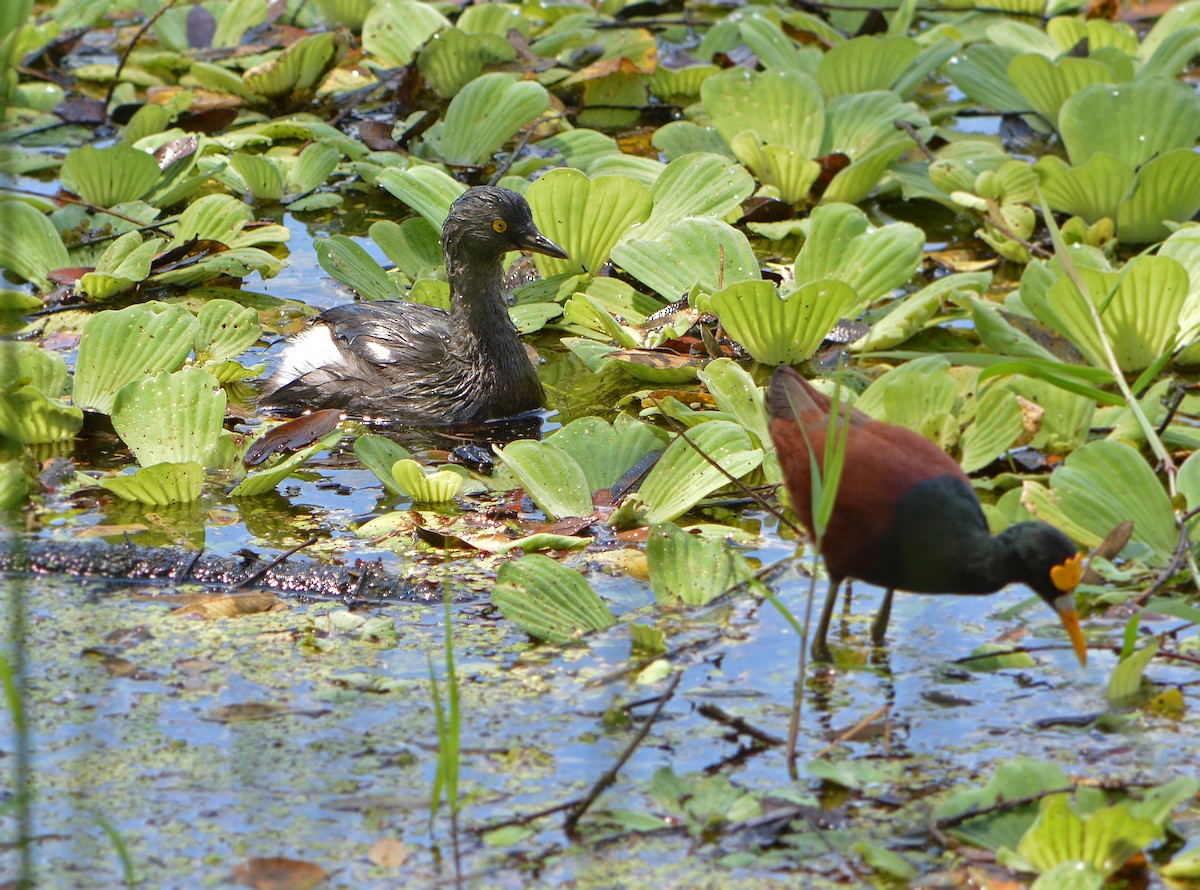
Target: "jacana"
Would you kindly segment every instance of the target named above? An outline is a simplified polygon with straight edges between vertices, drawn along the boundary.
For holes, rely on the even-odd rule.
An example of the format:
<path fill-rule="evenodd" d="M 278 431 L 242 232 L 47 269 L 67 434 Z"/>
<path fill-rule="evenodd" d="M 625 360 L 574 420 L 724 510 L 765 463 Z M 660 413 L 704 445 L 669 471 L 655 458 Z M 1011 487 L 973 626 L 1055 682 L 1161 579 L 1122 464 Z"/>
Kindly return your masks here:
<path fill-rule="evenodd" d="M 542 407 L 544 390 L 507 311 L 503 281 L 503 260 L 509 251 L 524 250 L 567 259 L 567 253 L 538 231 L 525 198 L 509 189 L 481 186 L 468 190 L 452 204 L 443 226 L 441 240 L 450 288 L 450 311 L 408 301 L 374 301 L 335 307 L 322 313 L 310 328 L 290 342 L 259 399 L 262 405 L 296 414 L 309 410 L 336 408 L 353 415 L 424 424 L 453 424 L 510 417 Z"/>
<path fill-rule="evenodd" d="M 933 594 L 988 595 L 1015 581 L 1029 586 L 1058 614 L 1082 666 L 1088 657 L 1073 598 L 1082 572 L 1083 555 L 1064 533 L 1043 522 L 1022 522 L 992 537 L 976 493 L 959 465 L 936 445 L 909 429 L 877 421 L 857 409 L 842 407 L 837 414 L 837 430 L 845 433 L 843 465 L 831 516 L 821 540 L 821 553 L 831 584 L 812 647 L 814 659 L 828 661 L 827 635 L 838 589 L 843 579 L 858 579 L 886 589 L 885 598 L 871 629 L 875 646 L 884 643 L 894 590 Z M 769 389 L 770 430 L 794 510 L 813 539 L 813 465 L 822 469 L 833 402 L 790 367 L 778 368 Z"/>

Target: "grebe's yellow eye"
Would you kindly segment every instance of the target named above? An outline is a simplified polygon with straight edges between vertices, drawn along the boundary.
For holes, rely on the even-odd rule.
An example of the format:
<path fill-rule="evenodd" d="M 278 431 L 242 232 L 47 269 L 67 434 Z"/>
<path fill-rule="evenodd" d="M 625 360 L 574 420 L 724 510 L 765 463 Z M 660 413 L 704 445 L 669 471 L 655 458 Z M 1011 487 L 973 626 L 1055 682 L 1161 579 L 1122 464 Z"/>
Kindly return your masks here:
<path fill-rule="evenodd" d="M 1055 588 L 1064 593 L 1072 592 L 1080 581 L 1083 569 L 1083 553 L 1077 553 L 1076 555 L 1068 559 L 1064 563 L 1051 567 L 1050 576 Z"/>
<path fill-rule="evenodd" d="M 502 218 L 497 218 L 492 221 L 491 226 L 496 233 L 504 233 L 507 229 L 507 221 Z"/>

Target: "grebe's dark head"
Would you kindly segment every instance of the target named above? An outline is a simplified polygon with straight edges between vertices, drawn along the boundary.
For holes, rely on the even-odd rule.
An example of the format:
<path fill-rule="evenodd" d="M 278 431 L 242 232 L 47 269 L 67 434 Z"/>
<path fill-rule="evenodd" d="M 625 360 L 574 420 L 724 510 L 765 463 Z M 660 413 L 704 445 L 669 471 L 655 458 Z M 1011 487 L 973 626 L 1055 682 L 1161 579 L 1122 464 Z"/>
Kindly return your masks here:
<path fill-rule="evenodd" d="M 512 250 L 525 250 L 563 259 L 569 259 L 567 252 L 540 233 L 535 224 L 528 204 L 522 195 L 510 190 L 487 185 L 469 189 L 453 203 L 442 229 L 442 242 L 448 261 L 452 255 L 459 263 L 496 260 Z"/>

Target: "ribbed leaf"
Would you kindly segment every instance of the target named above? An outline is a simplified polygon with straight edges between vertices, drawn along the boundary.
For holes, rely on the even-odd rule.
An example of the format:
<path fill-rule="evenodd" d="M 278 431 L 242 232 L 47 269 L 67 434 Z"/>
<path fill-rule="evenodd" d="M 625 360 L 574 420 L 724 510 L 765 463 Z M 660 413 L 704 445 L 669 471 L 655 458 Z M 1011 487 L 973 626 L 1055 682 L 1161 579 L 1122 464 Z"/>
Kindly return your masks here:
<path fill-rule="evenodd" d="M 669 161 L 694 153 L 709 153 L 722 154 L 730 158 L 734 157 L 732 151 L 714 127 L 703 127 L 689 121 L 674 121 L 657 129 L 651 139 L 652 145 L 666 156 Z"/>
<path fill-rule="evenodd" d="M 376 4 L 364 20 L 362 31 L 363 48 L 369 57 L 385 67 L 401 67 L 411 62 L 417 50 L 439 30 L 451 27 L 451 23 L 431 5 L 413 0 L 387 0 Z"/>
<path fill-rule="evenodd" d="M 14 391 L 0 389 L 0 436 L 14 439 L 21 444 L 36 444 L 67 441 L 74 438 L 83 425 L 83 412 L 78 408 L 47 397 L 39 389 L 32 386 L 24 386 Z"/>
<path fill-rule="evenodd" d="M 397 224 L 389 220 L 380 221 L 372 224 L 368 234 L 401 273 L 411 280 L 434 277 L 444 263 L 443 253 L 438 232 L 424 219 L 414 217 Z"/>
<path fill-rule="evenodd" d="M 70 150 L 60 170 L 64 185 L 89 203 L 107 207 L 139 198 L 159 182 L 160 170 L 154 157 L 122 141 L 106 148 L 85 145 Z"/>
<path fill-rule="evenodd" d="M 1036 517 L 1064 530 L 1079 543 L 1089 547 L 1097 547 L 1111 529 L 1128 518 L 1135 522 L 1132 541 L 1149 549 L 1145 560 L 1149 565 L 1164 566 L 1170 561 L 1178 539 L 1170 500 L 1151 468 L 1135 449 L 1121 442 L 1092 441 L 1079 448 L 1050 476 L 1050 490 L 1034 482 L 1025 482 L 1022 502 Z"/>
<path fill-rule="evenodd" d="M 919 53 L 920 48 L 916 41 L 907 37 L 881 37 L 872 35 L 857 37 L 831 48 L 822 57 L 817 74 L 817 80 L 827 100 L 846 94 L 892 89 L 895 82 Z"/>
<path fill-rule="evenodd" d="M 543 277 L 564 273 L 598 272 L 621 237 L 635 224 L 645 221 L 651 214 L 653 202 L 650 192 L 642 185 L 624 176 L 606 176 L 592 180 L 580 171 L 570 168 L 562 168 L 551 171 L 537 180 L 529 189 L 526 196 L 539 229 L 550 239 L 564 248 L 571 255 L 569 261 L 535 255 L 535 263 Z"/>
<path fill-rule="evenodd" d="M 738 23 L 742 39 L 766 69 L 788 69 L 800 71 L 809 75 L 815 75 L 821 55 L 811 47 L 799 47 L 784 33 L 779 25 L 762 15 L 748 15 Z M 687 67 L 684 71 L 695 70 Z"/>
<path fill-rule="evenodd" d="M 1177 81 L 1158 78 L 1115 86 L 1097 84 L 1083 88 L 1064 103 L 1059 114 L 1059 130 L 1070 161 L 1077 166 L 1085 163 L 1098 152 L 1111 154 L 1128 166 L 1135 169 L 1156 155 L 1179 148 L 1192 148 L 1200 134 L 1200 98 L 1189 86 Z M 1118 127 L 1109 125 L 1113 121 L 1121 121 Z"/>
<path fill-rule="evenodd" d="M 856 93 L 838 97 L 828 102 L 826 135 L 820 153 L 841 152 L 856 161 L 883 147 L 903 140 L 911 148 L 911 143 L 897 131 L 896 122 L 904 120 L 919 128 L 928 126 L 928 119 L 912 102 L 903 102 L 893 93 L 886 91 Z"/>
<path fill-rule="evenodd" d="M 542 555 L 530 555 L 501 566 L 492 593 L 492 601 L 506 618 L 537 639 L 556 644 L 566 643 L 589 631 L 605 629 L 615 624 L 615 617 L 579 572 Z"/>
<path fill-rule="evenodd" d="M 0 380 L 5 385 L 19 383 L 31 385 L 50 398 L 56 398 L 67 392 L 68 376 L 65 360 L 57 353 L 48 351 L 31 342 L 0 340 Z"/>
<path fill-rule="evenodd" d="M 674 300 L 689 292 L 694 285 L 711 292 L 731 283 L 761 278 L 758 261 L 745 235 L 723 222 L 712 218 L 686 218 L 669 225 L 663 235 L 653 240 L 632 239 L 618 245 L 613 251 L 613 260 L 636 279 L 669 300 Z"/>
<path fill-rule="evenodd" d="M 70 260 L 67 251 L 53 223 L 40 211 L 20 200 L 0 201 L 0 269 L 5 269 L 30 282 L 41 292 L 49 287 L 48 272 L 69 266 Z"/>
<path fill-rule="evenodd" d="M 1104 217 L 1114 218 L 1121 203 L 1129 194 L 1134 182 L 1134 170 L 1110 154 L 1101 152 L 1093 155 L 1086 165 L 1069 167 L 1061 158 L 1050 156 L 1041 158 L 1035 165 L 1044 197 L 1052 209 L 1081 216 L 1089 225 Z"/>
<path fill-rule="evenodd" d="M 832 204 L 815 208 L 810 219 L 809 235 L 794 264 L 795 281 L 800 285 L 823 279 L 834 279 L 850 285 L 859 296 L 861 308 L 868 305 L 907 281 L 919 266 L 924 251 L 924 233 L 907 223 L 895 223 L 879 228 L 872 227 L 864 213 L 852 205 Z"/>
<path fill-rule="evenodd" d="M 688 606 L 702 606 L 752 575 L 742 555 L 728 548 L 723 539 L 692 534 L 671 523 L 664 523 L 651 528 L 646 541 L 646 555 L 651 585 L 659 606 L 672 606 L 681 603 Z"/>
<path fill-rule="evenodd" d="M 79 407 L 110 414 L 117 391 L 132 381 L 144 379 L 164 370 L 171 371 L 179 369 L 192 349 L 199 324 L 196 318 L 183 307 L 152 301 L 117 311 L 103 311 L 91 317 L 84 328 L 79 348 L 74 381 L 74 403 Z"/>
<path fill-rule="evenodd" d="M 1007 75 L 1008 66 L 1022 52 L 1011 47 L 982 43 L 977 43 L 952 58 L 946 65 L 945 72 L 953 84 L 973 101 L 1001 113 L 1012 113 L 1029 109 L 1028 102 L 1014 86 Z"/>
<path fill-rule="evenodd" d="M 1069 794 L 1055 794 L 1042 799 L 1039 804 L 1037 818 L 1018 844 L 1015 858 L 1009 850 L 1000 850 L 996 861 L 1012 865 L 1017 857 L 1035 871 L 1045 874 L 1060 865 L 1070 869 L 1095 871 L 1104 877 L 1113 874 L 1147 846 L 1162 837 L 1163 830 L 1148 820 L 1134 817 L 1124 802 L 1094 811 L 1083 818 L 1074 811 Z"/>
<path fill-rule="evenodd" d="M 524 126 L 544 112 L 549 105 L 549 96 L 544 87 L 534 81 L 517 81 L 510 74 L 490 73 L 476 78 L 460 91 L 450 103 L 442 126 L 435 125 L 427 134 L 426 143 L 432 145 L 440 159 L 452 164 L 479 165 L 485 162 Z"/>
<path fill-rule="evenodd" d="M 1014 394 L 1001 386 L 990 386 L 980 399 L 976 409 L 975 419 L 962 435 L 960 442 L 960 462 L 964 471 L 970 473 L 987 466 L 1012 446 L 1024 430 L 1021 407 Z"/>
<path fill-rule="evenodd" d="M 243 74 L 242 81 L 254 94 L 273 99 L 283 98 L 295 94 L 301 97 L 313 91 L 336 61 L 335 52 L 337 38 L 334 32 L 325 32 L 304 37 L 292 44 L 277 56 L 255 66 Z"/>
<path fill-rule="evenodd" d="M 443 503 L 452 501 L 461 489 L 466 475 L 449 468 L 432 473 L 426 473 L 423 467 L 413 459 L 403 459 L 396 462 L 391 469 L 391 474 L 398 488 L 418 503 Z"/>
<path fill-rule="evenodd" d="M 396 284 L 364 248 L 347 236 L 337 234 L 315 242 L 318 261 L 322 268 L 336 279 L 352 288 L 365 300 L 395 300 L 401 295 Z"/>
<path fill-rule="evenodd" d="M 724 475 L 714 467 L 686 441 L 677 437 L 647 476 L 637 495 L 640 502 L 639 519 L 646 524 L 655 524 L 672 520 L 684 514 L 703 498 L 729 482 Z M 759 466 L 764 452 L 754 447 L 745 431 L 735 424 L 725 421 L 713 421 L 701 424 L 690 431 L 689 438 L 701 451 L 734 477 L 739 478 Z"/>
<path fill-rule="evenodd" d="M 392 468 L 397 462 L 411 458 L 411 454 L 400 445 L 383 436 L 374 434 L 365 434 L 355 439 L 354 450 L 360 462 L 375 475 L 392 494 L 404 494 L 392 474 Z"/>
<path fill-rule="evenodd" d="M 590 492 L 611 487 L 632 467 L 650 452 L 665 447 L 665 436 L 654 427 L 636 420 L 625 414 L 619 414 L 611 425 L 600 417 L 585 417 L 575 420 L 551 434 L 545 441 L 571 456 L 583 471 Z"/>
<path fill-rule="evenodd" d="M 907 151 L 907 146 L 900 140 L 873 150 L 853 161 L 850 166 L 837 173 L 829 185 L 821 199 L 826 204 L 842 202 L 853 203 L 861 201 L 868 197 L 891 167 L 892 163 Z"/>
<path fill-rule="evenodd" d="M 436 231 L 440 232 L 451 205 L 467 188 L 439 169 L 429 165 L 417 165 L 406 170 L 388 169 L 378 174 L 378 183 L 424 218 Z"/>
<path fill-rule="evenodd" d="M 583 517 L 592 514 L 592 489 L 584 471 L 571 455 L 549 443 L 530 440 L 519 440 L 509 444 L 497 453 L 536 505 L 550 518 Z"/>
<path fill-rule="evenodd" d="M 763 185 L 775 189 L 780 200 L 787 203 L 797 203 L 805 200 L 812 186 L 820 176 L 822 167 L 799 150 L 782 145 L 764 145 L 755 131 L 744 131 L 732 139 L 731 147 L 737 158 L 751 170 Z"/>
<path fill-rule="evenodd" d="M 324 183 L 328 176 L 332 173 L 341 157 L 340 151 L 333 145 L 327 142 L 313 142 L 304 148 L 288 170 L 287 176 L 288 188 L 291 193 L 298 195 L 306 194 Z"/>
<path fill-rule="evenodd" d="M 268 158 L 260 155 L 252 155 L 238 152 L 230 157 L 230 164 L 245 183 L 246 189 L 255 200 L 271 202 L 276 202 L 284 195 L 284 177 L 279 167 Z"/>
<path fill-rule="evenodd" d="M 712 296 L 712 307 L 729 333 L 758 361 L 769 365 L 796 364 L 810 357 L 839 320 L 854 313 L 854 308 L 860 301 L 854 290 L 844 283 L 831 280 L 809 282 L 781 299 L 772 283 L 765 281 L 740 282 L 725 288 Z"/>
<path fill-rule="evenodd" d="M 180 463 L 160 463 L 153 466 L 140 468 L 134 474 L 109 477 L 101 480 L 99 484 L 124 500 L 134 501 L 150 506 L 166 506 L 171 504 L 191 502 L 199 498 L 202 490 L 203 468 L 196 462 Z"/>
<path fill-rule="evenodd" d="M 1200 208 L 1200 157 L 1190 148 L 1167 152 L 1152 159 L 1139 170 L 1131 196 L 1120 204 L 1117 213 L 1117 233 L 1123 244 L 1140 244 L 1160 240 L 1170 234 L 1172 228 L 1166 222 L 1183 222 L 1191 219 Z"/>
<path fill-rule="evenodd" d="M 112 412 L 113 427 L 143 467 L 165 462 L 209 464 L 223 423 L 227 397 L 217 380 L 201 368 L 191 367 L 175 372 L 162 371 L 153 377 L 127 385 L 117 393 Z"/>
<path fill-rule="evenodd" d="M 198 315 L 199 326 L 195 342 L 195 351 L 202 361 L 220 361 L 240 355 L 256 343 L 261 333 L 258 314 L 253 308 L 241 305 L 231 300 L 216 299 L 205 302 Z"/>
<path fill-rule="evenodd" d="M 1104 309 L 1100 317 L 1122 370 L 1132 372 L 1143 370 L 1165 353 L 1173 351 L 1178 334 L 1178 319 L 1187 298 L 1189 280 L 1184 268 L 1171 258 L 1145 256 L 1131 262 L 1122 273 L 1103 273 L 1087 269 L 1080 270 L 1093 304 Z M 1045 293 L 1033 288 L 1022 294 L 1025 304 L 1038 320 L 1056 330 L 1072 342 L 1092 364 L 1098 367 L 1106 367 L 1105 353 L 1087 304 L 1070 279 L 1063 276 Z M 1115 292 L 1109 301 L 1108 294 L 1115 286 Z"/>
<path fill-rule="evenodd" d="M 1065 101 L 1085 86 L 1098 83 L 1112 83 L 1114 79 L 1113 72 L 1105 65 L 1089 59 L 1066 57 L 1053 61 L 1040 54 L 1032 53 L 1017 57 L 1009 64 L 1008 74 L 1017 90 L 1028 100 L 1029 106 L 1051 125 L 1057 125 L 1059 112 Z"/>
<path fill-rule="evenodd" d="M 443 98 L 453 97 L 482 74 L 485 66 L 498 62 L 510 62 L 516 58 L 516 52 L 502 36 L 491 34 L 466 34 L 459 28 L 445 29 L 429 41 L 419 53 L 418 67 L 434 91 Z M 472 6 L 467 9 L 481 8 Z"/>
<path fill-rule="evenodd" d="M 762 388 L 758 386 L 748 372 L 730 358 L 720 358 L 708 364 L 698 375 L 715 400 L 718 410 L 732 415 L 743 427 L 757 438 L 760 448 L 770 444 L 767 414 Z"/>
<path fill-rule="evenodd" d="M 193 239 L 215 240 L 231 246 L 247 224 L 253 220 L 253 212 L 239 200 L 229 195 L 214 194 L 203 197 L 191 203 L 183 212 L 175 228 L 173 245 L 181 245 Z"/>
<path fill-rule="evenodd" d="M 764 144 L 788 146 L 808 158 L 816 158 L 820 153 L 825 127 L 824 112 L 825 104 L 816 80 L 795 70 L 779 69 L 758 73 L 740 67 L 725 71 L 704 81 L 701 91 L 702 100 L 718 131 L 727 144 L 732 144 L 737 135 L 748 130 L 753 130 Z"/>

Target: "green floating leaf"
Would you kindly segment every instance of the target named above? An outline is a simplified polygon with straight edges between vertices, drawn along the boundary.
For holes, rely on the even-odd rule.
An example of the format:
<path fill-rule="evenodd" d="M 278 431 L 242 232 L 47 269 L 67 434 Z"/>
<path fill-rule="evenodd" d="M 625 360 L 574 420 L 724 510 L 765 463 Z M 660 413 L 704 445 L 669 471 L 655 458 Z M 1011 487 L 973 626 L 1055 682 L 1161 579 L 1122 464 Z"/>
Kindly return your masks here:
<path fill-rule="evenodd" d="M 571 422 L 547 437 L 546 442 L 571 456 L 583 469 L 590 491 L 611 488 L 623 475 L 648 454 L 665 446 L 666 435 L 655 427 L 620 413 L 611 425 L 600 417 L 583 417 Z"/>
<path fill-rule="evenodd" d="M 612 252 L 613 260 L 635 278 L 669 300 L 675 300 L 686 294 L 696 285 L 710 293 L 734 282 L 761 279 L 758 261 L 745 235 L 722 221 L 711 218 L 686 218 L 670 224 L 662 235 L 652 240 L 632 239 L 619 244 Z"/>
<path fill-rule="evenodd" d="M 604 629 L 615 624 L 615 617 L 581 574 L 545 556 L 532 555 L 501 565 L 492 594 L 492 600 L 506 618 L 537 639 L 554 644 L 567 643 L 590 631 Z"/>
<path fill-rule="evenodd" d="M 627 503 L 634 503 L 635 516 L 643 524 L 652 525 L 673 520 L 684 514 L 705 497 L 729 482 L 726 476 L 697 452 L 697 448 L 734 478 L 739 478 L 760 466 L 764 453 L 754 446 L 745 431 L 735 424 L 727 421 L 714 421 L 701 424 L 689 432 L 688 436 L 695 448 L 679 436 L 675 439 L 647 476 L 639 491 Z"/>
<path fill-rule="evenodd" d="M 131 231 L 119 237 L 108 246 L 96 261 L 94 272 L 83 274 L 78 282 L 76 290 L 94 300 L 107 300 L 130 289 L 148 277 L 155 256 L 165 241 L 157 238 L 143 242 L 141 232 Z"/>
<path fill-rule="evenodd" d="M 390 169 L 381 172 L 378 176 L 379 184 L 414 210 L 436 231 L 440 231 L 453 203 L 467 188 L 436 167 L 425 165 L 419 165 L 406 170 Z"/>
<path fill-rule="evenodd" d="M 48 397 L 33 386 L 24 386 L 13 390 L 0 389 L 0 436 L 12 438 L 23 444 L 36 444 L 69 441 L 77 435 L 83 424 L 83 412 L 78 408 Z"/>
<path fill-rule="evenodd" d="M 547 442 L 519 440 L 509 444 L 498 452 L 501 459 L 540 509 L 549 517 L 556 519 L 568 517 L 584 517 L 593 513 L 592 491 L 585 473 L 576 460 L 564 451 Z"/>
<path fill-rule="evenodd" d="M 1125 443 L 1095 440 L 1079 448 L 1050 476 L 1050 489 L 1034 482 L 1025 482 L 1022 501 L 1035 516 L 1063 530 L 1075 540 L 1088 547 L 1097 547 L 1111 529 L 1129 518 L 1135 523 L 1132 541 L 1146 548 L 1146 563 L 1162 567 L 1170 562 L 1178 539 L 1171 502 L 1155 474 L 1137 451 Z"/>
<path fill-rule="evenodd" d="M 89 203 L 106 208 L 140 198 L 159 182 L 160 170 L 154 157 L 122 141 L 106 148 L 98 148 L 92 145 L 84 145 L 71 150 L 62 164 L 61 175 L 65 186 Z"/>
<path fill-rule="evenodd" d="M 1144 672 L 1158 651 L 1159 645 L 1157 641 L 1151 641 L 1146 646 L 1123 659 L 1114 670 L 1106 690 L 1106 700 L 1111 707 L 1118 708 L 1134 707 L 1144 702 L 1145 696 L 1143 686 Z"/>
<path fill-rule="evenodd" d="M 246 71 L 242 77 L 243 84 L 256 95 L 272 99 L 280 99 L 293 96 L 300 100 L 311 94 L 335 63 L 337 38 L 334 31 L 305 36 L 289 46 L 276 57 L 267 60 Z"/>
<path fill-rule="evenodd" d="M 296 160 L 288 169 L 287 180 L 289 192 L 295 195 L 305 195 L 322 185 L 334 170 L 341 158 L 341 151 L 329 142 L 317 141 L 309 144 L 301 151 Z M 294 203 L 289 206 L 295 207 Z"/>
<path fill-rule="evenodd" d="M 199 324 L 196 318 L 183 307 L 152 301 L 120 310 L 106 310 L 91 317 L 84 328 L 79 348 L 74 381 L 74 404 L 79 407 L 111 414 L 117 392 L 128 383 L 144 379 L 164 370 L 173 371 L 181 367 L 193 346 Z"/>
<path fill-rule="evenodd" d="M 191 502 L 199 498 L 202 490 L 203 470 L 200 464 L 193 462 L 178 463 L 161 463 L 139 469 L 132 475 L 115 476 L 100 480 L 100 485 L 123 499 L 151 506 L 166 506 L 171 504 Z"/>
<path fill-rule="evenodd" d="M 206 301 L 197 316 L 199 324 L 195 342 L 195 352 L 202 361 L 218 362 L 240 355 L 256 343 L 261 333 L 261 326 L 258 319 L 258 314 L 253 308 L 241 305 L 231 300 L 216 299 Z"/>
<path fill-rule="evenodd" d="M 659 606 L 681 604 L 701 607 L 738 584 L 754 577 L 743 555 L 727 548 L 721 539 L 692 534 L 671 523 L 662 523 L 650 529 L 646 545 L 646 553 L 651 585 Z"/>
<path fill-rule="evenodd" d="M 444 30 L 426 43 L 419 55 L 418 66 L 429 84 L 438 95 L 444 98 L 453 97 L 471 82 L 482 74 L 485 66 L 499 62 L 512 62 L 516 57 L 516 52 L 503 36 L 495 34 L 468 34 L 463 31 L 460 27 Z"/>
<path fill-rule="evenodd" d="M 506 73 L 489 73 L 474 79 L 455 96 L 447 109 L 444 121 L 434 125 L 425 135 L 425 144 L 432 148 L 438 158 L 450 164 L 476 166 L 484 163 L 524 126 L 542 114 L 549 105 L 549 96 L 544 87 L 534 81 L 519 81 Z"/>
<path fill-rule="evenodd" d="M 418 49 L 439 30 L 451 27 L 451 23 L 431 5 L 413 0 L 389 0 L 375 4 L 366 16 L 362 28 L 362 38 L 363 48 L 369 57 L 386 67 L 396 68 L 404 66 L 412 61 Z"/>
<path fill-rule="evenodd" d="M 113 428 L 133 452 L 140 465 L 146 467 L 165 462 L 180 463 L 194 462 L 204 466 L 208 465 L 222 427 L 227 399 L 224 391 L 214 376 L 199 368 L 191 367 L 173 373 L 165 370 L 150 378 L 126 385 L 116 395 L 112 411 Z"/>
<path fill-rule="evenodd" d="M 644 655 L 655 656 L 666 652 L 666 636 L 664 631 L 651 625 L 644 625 L 630 622 L 628 626 L 629 628 L 632 646 L 636 653 Z"/>
<path fill-rule="evenodd" d="M 394 300 L 402 296 L 397 285 L 363 247 L 347 236 L 336 234 L 327 238 L 316 240 L 315 245 L 319 265 L 334 278 L 352 288 L 365 300 Z"/>
<path fill-rule="evenodd" d="M 399 271 L 411 281 L 435 277 L 445 262 L 438 233 L 424 218 L 415 217 L 404 220 L 399 224 L 386 220 L 373 223 L 369 230 L 370 236 Z"/>
<path fill-rule="evenodd" d="M 1192 149 L 1200 132 L 1200 96 L 1180 81 L 1164 78 L 1152 78 L 1119 85 L 1097 84 L 1082 88 L 1063 104 L 1057 123 L 1072 166 L 1084 164 L 1096 153 L 1110 154 L 1128 167 L 1136 169 L 1156 155 L 1180 148 Z M 1120 119 L 1122 127 L 1104 129 L 1103 122 Z"/>
<path fill-rule="evenodd" d="M 822 56 L 817 75 L 817 80 L 827 100 L 845 94 L 890 90 L 920 52 L 920 44 L 908 37 L 890 37 L 867 35 L 852 39 L 833 47 Z"/>
<path fill-rule="evenodd" d="M 53 223 L 40 211 L 22 201 L 6 200 L 0 202 L 0 269 L 9 270 L 20 278 L 31 282 L 39 292 L 49 288 L 49 272 L 71 265 L 68 253 Z"/>
<path fill-rule="evenodd" d="M 760 446 L 765 446 L 771 441 L 763 390 L 754 381 L 748 372 L 730 358 L 720 358 L 710 363 L 699 373 L 699 377 L 715 400 L 718 410 L 732 415 L 744 428 L 755 436 Z"/>
<path fill-rule="evenodd" d="M 672 223 L 689 216 L 711 216 L 722 220 L 735 210 L 740 209 L 741 202 L 752 194 L 755 187 L 753 179 L 744 167 L 719 154 L 707 153 L 693 153 L 671 160 L 649 189 L 653 200 L 653 211 L 634 231 L 639 239 L 652 239 L 664 234 Z"/>
<path fill-rule="evenodd" d="M 397 462 L 412 458 L 411 454 L 400 445 L 383 436 L 375 434 L 365 434 L 355 439 L 354 450 L 360 462 L 378 478 L 391 494 L 401 495 L 405 493 L 392 474 L 392 469 Z"/>
<path fill-rule="evenodd" d="M 721 137 L 731 146 L 739 134 L 752 130 L 763 144 L 786 146 L 809 160 L 820 156 L 825 126 L 825 107 L 819 86 L 811 77 L 796 70 L 777 69 L 759 73 L 740 66 L 705 79 L 701 89 L 702 101 Z"/>
<path fill-rule="evenodd" d="M 846 283 L 858 294 L 860 308 L 871 304 L 908 280 L 915 273 L 923 256 L 925 236 L 920 229 L 906 223 L 895 223 L 876 228 L 872 226 L 864 213 L 852 204 L 831 204 L 815 208 L 808 222 L 808 238 L 796 258 L 793 269 L 797 286 L 825 279 L 832 279 Z"/>
<path fill-rule="evenodd" d="M 251 497 L 260 495 L 274 490 L 276 486 L 311 458 L 321 451 L 335 447 L 344 435 L 339 428 L 331 432 L 313 444 L 290 455 L 265 469 L 250 474 L 230 490 L 229 494 L 234 497 Z"/>
<path fill-rule="evenodd" d="M 1009 669 L 1028 669 L 1036 666 L 1036 660 L 1027 652 L 1013 652 L 1010 647 L 996 644 L 985 644 L 978 647 L 970 653 L 970 659 L 962 663 L 969 671 L 986 672 Z"/>
<path fill-rule="evenodd" d="M 66 364 L 60 355 L 41 348 L 31 342 L 0 340 L 0 378 L 6 383 L 18 383 L 31 385 L 47 396 L 55 398 L 64 394 L 68 387 L 68 374 Z"/>
<path fill-rule="evenodd" d="M 643 222 L 650 216 L 653 206 L 651 194 L 644 186 L 625 176 L 605 176 L 592 180 L 580 171 L 570 168 L 561 168 L 549 172 L 531 185 L 526 194 L 536 223 L 540 231 L 568 252 L 570 259 L 564 260 L 537 254 L 534 260 L 542 277 L 565 273 L 598 272 L 608 259 L 619 239 L 636 224 Z"/>
<path fill-rule="evenodd" d="M 1014 394 L 1000 386 L 991 386 L 984 391 L 975 408 L 975 420 L 967 427 L 960 440 L 960 463 L 965 473 L 972 473 L 990 464 L 1011 447 L 1024 432 L 1021 406 Z"/>
<path fill-rule="evenodd" d="M 1082 817 L 1073 811 L 1070 795 L 1064 793 L 1047 796 L 1041 800 L 1035 822 L 1022 837 L 1015 852 L 1004 848 L 997 852 L 998 863 L 1043 873 L 1063 863 L 1087 866 L 1105 876 L 1111 875 L 1149 844 L 1161 838 L 1163 831 L 1148 820 L 1134 817 L 1124 803 L 1100 809 Z"/>
<path fill-rule="evenodd" d="M 461 489 L 465 478 L 465 473 L 461 473 L 449 468 L 428 474 L 420 464 L 411 459 L 403 459 L 396 462 L 391 469 L 391 474 L 400 490 L 418 503 L 444 503 L 452 501 Z"/>
<path fill-rule="evenodd" d="M 1060 109 L 1065 101 L 1085 86 L 1100 83 L 1111 83 L 1115 79 L 1112 70 L 1102 63 L 1093 60 L 1066 56 L 1053 61 L 1039 53 L 1030 53 L 1016 57 L 1008 66 L 1008 75 L 1014 86 L 1029 102 L 1030 107 L 1041 115 L 1044 120 L 1053 125 L 1057 123 Z"/>
<path fill-rule="evenodd" d="M 245 183 L 246 189 L 255 200 L 269 202 L 278 202 L 282 197 L 285 190 L 284 176 L 279 166 L 266 156 L 237 153 L 230 158 L 230 165 Z"/>
<path fill-rule="evenodd" d="M 745 281 L 731 285 L 712 295 L 711 305 L 728 332 L 758 361 L 769 365 L 796 364 L 809 358 L 842 318 L 853 315 L 860 301 L 853 288 L 839 281 L 821 280 L 808 283 L 781 298 L 772 283 L 767 281 Z"/>

